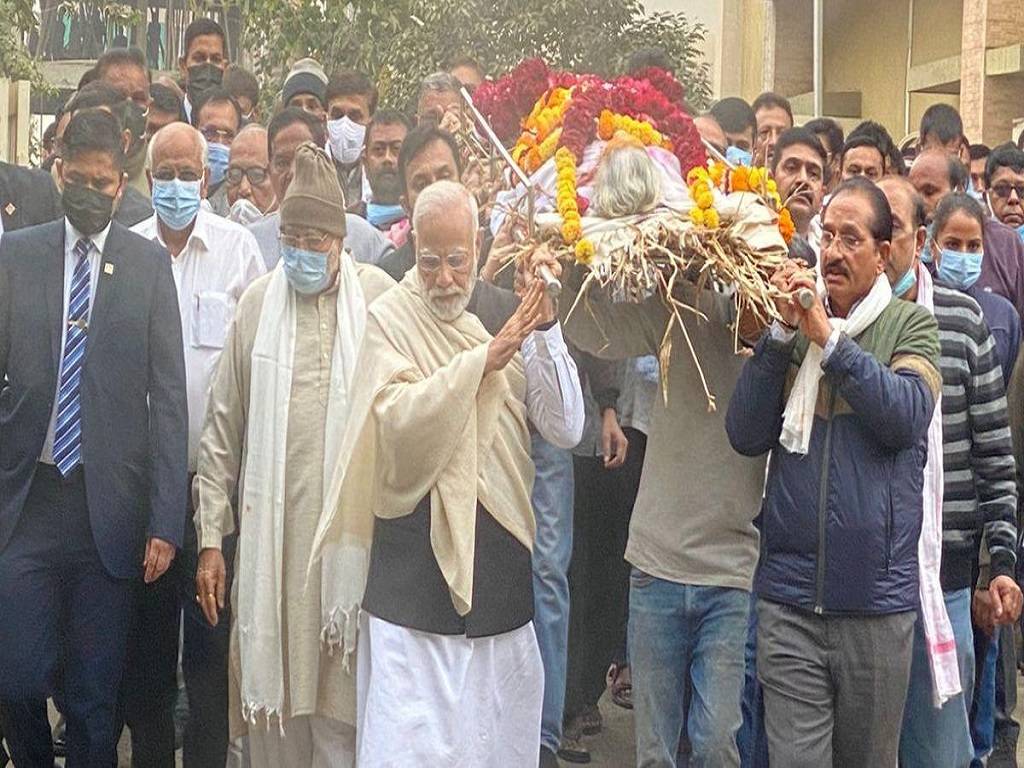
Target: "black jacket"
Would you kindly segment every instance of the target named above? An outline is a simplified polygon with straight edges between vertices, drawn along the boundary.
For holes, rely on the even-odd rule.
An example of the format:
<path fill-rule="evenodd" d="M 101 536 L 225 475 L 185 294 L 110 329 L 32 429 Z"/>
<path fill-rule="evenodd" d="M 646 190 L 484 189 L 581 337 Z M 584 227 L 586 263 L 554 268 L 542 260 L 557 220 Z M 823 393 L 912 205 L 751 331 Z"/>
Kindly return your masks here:
<path fill-rule="evenodd" d="M 60 195 L 50 175 L 44 171 L 24 168 L 6 163 L 0 161 L 0 219 L 2 219 L 4 232 L 10 232 L 26 227 L 51 221 L 63 216 Z"/>
<path fill-rule="evenodd" d="M 82 453 L 90 521 L 100 558 L 112 577 L 124 579 L 139 576 L 147 537 L 159 537 L 181 547 L 186 519 L 188 425 L 183 350 L 177 295 L 167 251 L 114 222 L 106 240 L 91 313 L 81 387 Z M 65 223 L 62 219 L 2 236 L 0 242 L 0 552 L 16 528 L 43 449 L 57 388 L 63 314 Z"/>

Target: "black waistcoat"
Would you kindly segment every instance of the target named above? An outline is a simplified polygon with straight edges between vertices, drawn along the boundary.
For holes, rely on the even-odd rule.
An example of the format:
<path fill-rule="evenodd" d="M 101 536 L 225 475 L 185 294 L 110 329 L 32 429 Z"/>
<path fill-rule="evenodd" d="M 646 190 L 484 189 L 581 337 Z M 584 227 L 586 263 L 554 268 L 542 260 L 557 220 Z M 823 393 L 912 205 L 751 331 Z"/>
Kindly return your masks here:
<path fill-rule="evenodd" d="M 453 606 L 449 590 L 434 556 L 430 541 L 430 504 L 428 496 L 420 502 L 412 514 L 394 519 L 375 519 L 368 579 L 362 607 L 374 616 L 400 626 L 436 634 L 481 637 L 496 635 L 516 629 L 529 622 L 533 615 L 532 567 L 529 550 L 497 523 L 481 505 L 477 504 L 472 610 L 464 617 L 460 617 Z"/>

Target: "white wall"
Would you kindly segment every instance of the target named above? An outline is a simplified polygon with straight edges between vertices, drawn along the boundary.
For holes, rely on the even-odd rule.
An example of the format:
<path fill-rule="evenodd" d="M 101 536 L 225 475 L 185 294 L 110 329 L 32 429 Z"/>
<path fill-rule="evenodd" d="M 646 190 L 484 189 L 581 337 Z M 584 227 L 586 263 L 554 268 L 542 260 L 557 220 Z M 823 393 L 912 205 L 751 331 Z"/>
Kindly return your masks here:
<path fill-rule="evenodd" d="M 723 16 L 723 0 L 645 0 L 644 6 L 650 11 L 682 11 L 690 20 L 702 23 L 707 29 L 705 52 L 705 59 L 712 67 L 712 87 L 716 97 L 720 95 L 721 85 L 721 47 Z"/>

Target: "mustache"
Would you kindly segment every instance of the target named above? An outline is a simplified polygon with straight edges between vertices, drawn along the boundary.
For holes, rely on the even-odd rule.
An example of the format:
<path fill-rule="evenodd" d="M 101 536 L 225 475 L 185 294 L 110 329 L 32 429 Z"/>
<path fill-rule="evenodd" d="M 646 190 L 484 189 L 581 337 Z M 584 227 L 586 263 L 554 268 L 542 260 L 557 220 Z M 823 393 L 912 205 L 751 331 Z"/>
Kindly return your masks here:
<path fill-rule="evenodd" d="M 841 260 L 832 260 L 832 261 L 825 263 L 823 267 L 823 275 L 828 275 L 833 274 L 843 276 L 849 276 L 849 270 Z"/>

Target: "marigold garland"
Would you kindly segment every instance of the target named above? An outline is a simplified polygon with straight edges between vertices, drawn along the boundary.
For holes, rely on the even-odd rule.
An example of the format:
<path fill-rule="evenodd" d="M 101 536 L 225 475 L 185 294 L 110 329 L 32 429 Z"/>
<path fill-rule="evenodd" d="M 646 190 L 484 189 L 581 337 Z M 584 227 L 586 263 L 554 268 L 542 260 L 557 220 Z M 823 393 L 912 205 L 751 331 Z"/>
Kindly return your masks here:
<path fill-rule="evenodd" d="M 595 252 L 595 247 L 589 239 L 584 238 L 577 241 L 574 251 L 575 259 L 577 263 L 585 265 L 590 265 L 593 259 Z"/>
<path fill-rule="evenodd" d="M 597 133 L 598 137 L 605 141 L 609 140 L 619 131 L 623 131 L 634 137 L 646 146 L 660 146 L 670 149 L 672 145 L 650 123 L 632 118 L 627 115 L 616 114 L 607 109 L 602 111 L 599 117 Z"/>
<path fill-rule="evenodd" d="M 575 243 L 581 236 L 581 219 L 576 190 L 576 159 L 570 150 L 565 147 L 561 147 L 555 152 L 556 178 L 556 207 L 563 220 L 561 231 L 563 240 L 567 244 Z"/>
<path fill-rule="evenodd" d="M 718 189 L 726 194 L 736 192 L 752 192 L 761 196 L 779 215 L 778 227 L 786 243 L 790 242 L 795 233 L 795 228 L 790 211 L 783 205 L 776 183 L 766 168 L 739 166 L 729 169 L 723 162 L 716 162 L 709 167 L 696 167 L 690 170 L 686 178 L 691 197 L 695 204 L 690 214 L 691 221 L 697 226 L 716 229 L 720 224 L 720 217 L 714 206 L 713 189 Z"/>

